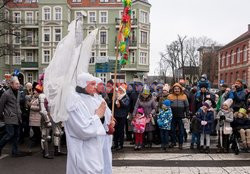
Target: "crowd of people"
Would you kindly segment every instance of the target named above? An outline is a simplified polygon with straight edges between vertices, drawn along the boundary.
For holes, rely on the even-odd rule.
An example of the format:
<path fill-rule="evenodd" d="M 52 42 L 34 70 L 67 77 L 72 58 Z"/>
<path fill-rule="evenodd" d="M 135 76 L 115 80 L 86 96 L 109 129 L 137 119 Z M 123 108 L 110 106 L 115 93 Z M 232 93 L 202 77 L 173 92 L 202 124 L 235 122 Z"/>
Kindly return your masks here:
<path fill-rule="evenodd" d="M 247 152 L 250 147 L 250 96 L 246 86 L 241 80 L 237 80 L 233 86 L 227 86 L 226 84 L 220 85 L 220 89 L 218 93 L 211 92 L 211 85 L 204 74 L 200 79 L 198 83 L 188 87 L 183 79 L 172 85 L 159 83 L 155 82 L 149 85 L 139 82 L 125 83 L 114 86 L 114 82 L 110 79 L 105 85 L 100 79 L 96 81 L 95 89 L 94 93 L 104 99 L 110 111 L 114 110 L 114 114 L 115 126 L 106 128 L 108 135 L 113 135 L 113 142 L 107 142 L 112 144 L 112 149 L 116 151 L 123 149 L 125 139 L 134 145 L 134 150 L 140 150 L 143 148 L 152 148 L 153 144 L 161 144 L 161 149 L 165 151 L 176 146 L 181 150 L 183 149 L 183 143 L 187 141 L 188 133 L 191 136 L 190 149 L 196 148 L 201 152 L 210 153 L 210 135 L 218 135 L 218 152 L 230 152 L 230 147 L 235 151 L 238 139 L 242 149 Z M 23 86 L 19 84 L 17 77 L 12 77 L 8 84 L 3 82 L 0 87 L 0 113 L 2 122 L 4 122 L 4 131 L 2 123 L 0 130 L 0 156 L 4 146 L 12 140 L 12 156 L 17 157 L 23 155 L 18 153 L 18 143 L 24 143 L 27 138 L 29 139 L 29 146 L 32 151 L 33 146 L 41 145 L 44 158 L 50 159 L 57 155 L 65 155 L 60 148 L 64 134 L 62 123 L 55 123 L 51 118 L 49 112 L 48 103 L 43 92 L 42 84 L 44 78 L 42 75 L 38 83 L 27 83 Z M 54 155 L 49 153 L 50 144 L 54 145 Z"/>

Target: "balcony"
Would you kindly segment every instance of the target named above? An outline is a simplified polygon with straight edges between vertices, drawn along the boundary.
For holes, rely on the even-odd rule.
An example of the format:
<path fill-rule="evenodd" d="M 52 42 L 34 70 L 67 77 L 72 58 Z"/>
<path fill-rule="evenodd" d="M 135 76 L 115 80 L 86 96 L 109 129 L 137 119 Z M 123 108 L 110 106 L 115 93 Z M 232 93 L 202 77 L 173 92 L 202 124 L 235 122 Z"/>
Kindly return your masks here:
<path fill-rule="evenodd" d="M 34 29 L 32 28 L 37 29 L 39 28 L 39 24 L 38 21 L 23 20 L 22 21 L 22 26 L 21 24 L 20 28 L 25 29 Z"/>
<path fill-rule="evenodd" d="M 132 18 L 134 19 L 131 19 L 131 27 L 133 28 L 137 26 L 138 24 L 138 20 L 136 18 Z M 116 27 L 119 28 L 121 22 L 121 18 L 115 18 Z"/>
<path fill-rule="evenodd" d="M 137 46 L 137 40 L 129 40 L 129 49 L 135 49 Z M 117 38 L 115 38 L 115 49 L 116 47 L 117 42 L 116 44 L 117 41 Z"/>
<path fill-rule="evenodd" d="M 24 49 L 38 49 L 38 41 L 32 41 L 26 40 L 22 40 L 21 43 L 21 47 L 19 48 Z"/>
<path fill-rule="evenodd" d="M 38 70 L 38 62 L 28 62 L 22 61 L 21 64 L 21 70 Z"/>

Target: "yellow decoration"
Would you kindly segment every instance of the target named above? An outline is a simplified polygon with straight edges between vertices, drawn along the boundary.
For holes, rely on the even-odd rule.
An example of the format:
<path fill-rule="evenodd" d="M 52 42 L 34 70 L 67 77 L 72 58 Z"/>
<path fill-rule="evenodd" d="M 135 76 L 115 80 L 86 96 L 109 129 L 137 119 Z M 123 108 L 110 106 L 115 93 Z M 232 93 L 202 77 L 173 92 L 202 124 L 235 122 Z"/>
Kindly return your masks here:
<path fill-rule="evenodd" d="M 130 31 L 128 27 L 126 27 L 123 32 L 123 34 L 125 38 L 129 37 L 130 33 Z"/>

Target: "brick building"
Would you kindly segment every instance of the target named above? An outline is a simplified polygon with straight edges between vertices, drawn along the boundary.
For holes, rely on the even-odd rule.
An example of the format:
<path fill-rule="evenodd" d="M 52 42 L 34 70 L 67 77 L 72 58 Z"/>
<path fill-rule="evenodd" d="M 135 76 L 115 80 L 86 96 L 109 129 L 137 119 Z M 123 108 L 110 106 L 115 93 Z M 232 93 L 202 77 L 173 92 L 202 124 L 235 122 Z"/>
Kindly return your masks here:
<path fill-rule="evenodd" d="M 249 87 L 250 85 L 250 54 L 249 50 L 250 46 L 250 23 L 248 26 L 248 31 L 247 31 L 234 40 L 223 47 L 219 50 L 219 80 L 224 80 L 226 84 L 231 85 L 238 79 L 242 79 Z"/>

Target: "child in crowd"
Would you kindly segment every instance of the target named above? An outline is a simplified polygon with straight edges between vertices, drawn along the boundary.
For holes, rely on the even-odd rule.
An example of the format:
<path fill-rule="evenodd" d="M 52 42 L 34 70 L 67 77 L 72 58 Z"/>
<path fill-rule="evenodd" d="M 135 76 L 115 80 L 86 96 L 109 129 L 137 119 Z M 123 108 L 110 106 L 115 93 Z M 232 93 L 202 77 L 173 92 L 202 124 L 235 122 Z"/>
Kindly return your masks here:
<path fill-rule="evenodd" d="M 135 135 L 135 145 L 134 149 L 136 150 L 140 150 L 142 148 L 143 142 L 143 134 L 145 130 L 146 123 L 150 121 L 151 120 L 147 120 L 146 116 L 144 114 L 144 110 L 141 106 L 140 109 L 139 107 L 135 116 L 132 121 L 132 123 Z"/>
<path fill-rule="evenodd" d="M 216 118 L 218 121 L 217 128 L 219 131 L 219 147 L 218 152 L 229 152 L 229 147 L 230 143 L 229 142 L 229 137 L 231 133 L 232 135 L 232 128 L 230 124 L 233 122 L 233 111 L 231 108 L 232 103 L 233 105 L 233 100 L 231 99 L 227 99 L 223 104 L 221 109 L 218 113 Z"/>
<path fill-rule="evenodd" d="M 234 113 L 235 119 L 233 123 L 233 125 L 234 129 L 238 130 L 240 134 L 243 148 L 246 152 L 249 147 L 250 149 L 250 120 L 247 114 L 247 113 L 246 109 L 242 108 L 240 108 L 239 111 Z"/>
<path fill-rule="evenodd" d="M 162 150 L 166 150 L 166 148 L 168 145 L 169 139 L 169 135 L 171 128 L 172 116 L 173 118 L 171 107 L 170 109 L 171 103 L 171 101 L 169 100 L 164 100 L 162 104 L 162 108 L 160 110 L 159 115 L 158 113 L 157 123 L 160 129 L 161 140 L 161 144 Z"/>
<path fill-rule="evenodd" d="M 201 148 L 200 147 L 200 130 L 201 124 L 199 120 L 196 115 L 194 115 L 191 120 L 191 124 L 190 127 L 192 135 L 191 146 L 190 144 L 190 149 L 194 149 L 194 145 L 196 142 L 197 146 L 197 149 Z"/>
<path fill-rule="evenodd" d="M 201 125 L 200 130 L 201 134 L 200 139 L 200 152 L 202 153 L 204 152 L 209 153 L 210 151 L 210 135 L 212 131 L 212 124 L 214 120 L 214 111 L 212 107 L 211 108 L 212 103 L 208 100 L 206 100 L 203 104 L 203 105 L 200 109 L 200 110 L 197 115 L 197 119 L 199 120 Z M 204 146 L 204 142 L 206 138 L 206 146 Z"/>

